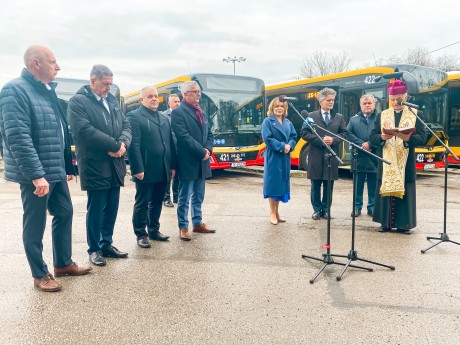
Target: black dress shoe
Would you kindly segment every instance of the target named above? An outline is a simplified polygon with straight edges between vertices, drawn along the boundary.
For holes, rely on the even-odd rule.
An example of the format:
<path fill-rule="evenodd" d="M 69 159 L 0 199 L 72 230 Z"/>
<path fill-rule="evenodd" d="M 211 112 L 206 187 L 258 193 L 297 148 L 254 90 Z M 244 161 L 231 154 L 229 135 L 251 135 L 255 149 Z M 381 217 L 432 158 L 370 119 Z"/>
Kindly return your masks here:
<path fill-rule="evenodd" d="M 91 263 L 97 266 L 105 266 L 106 264 L 106 260 L 102 257 L 100 252 L 94 252 L 90 254 L 89 257 Z"/>
<path fill-rule="evenodd" d="M 320 212 L 314 212 L 312 216 L 312 219 L 314 220 L 318 220 L 322 217 L 321 216 Z"/>
<path fill-rule="evenodd" d="M 359 217 L 361 214 L 361 210 L 359 209 L 355 209 L 355 211 L 351 213 L 351 217 Z"/>
<path fill-rule="evenodd" d="M 128 257 L 128 253 L 119 251 L 117 248 L 112 245 L 109 246 L 109 247 L 102 249 L 102 255 L 103 257 L 116 258 L 126 258 Z"/>
<path fill-rule="evenodd" d="M 159 230 L 158 232 L 152 233 L 149 234 L 149 238 L 152 240 L 159 241 L 168 241 L 169 237 L 170 236 L 163 235 Z"/>
<path fill-rule="evenodd" d="M 164 201 L 164 206 L 169 207 L 174 207 L 174 204 L 170 201 L 172 200 L 168 200 Z"/>
<path fill-rule="evenodd" d="M 138 246 L 142 248 L 150 248 L 151 246 L 151 244 L 147 236 L 140 237 L 137 241 Z"/>
<path fill-rule="evenodd" d="M 391 230 L 391 228 L 386 227 L 382 225 L 379 229 L 378 232 L 384 233 L 392 231 Z"/>
<path fill-rule="evenodd" d="M 368 216 L 373 216 L 373 211 L 372 210 L 368 210 L 367 213 Z"/>
<path fill-rule="evenodd" d="M 411 230 L 407 229 L 399 228 L 397 228 L 396 232 L 403 234 L 409 235 L 411 234 Z"/>

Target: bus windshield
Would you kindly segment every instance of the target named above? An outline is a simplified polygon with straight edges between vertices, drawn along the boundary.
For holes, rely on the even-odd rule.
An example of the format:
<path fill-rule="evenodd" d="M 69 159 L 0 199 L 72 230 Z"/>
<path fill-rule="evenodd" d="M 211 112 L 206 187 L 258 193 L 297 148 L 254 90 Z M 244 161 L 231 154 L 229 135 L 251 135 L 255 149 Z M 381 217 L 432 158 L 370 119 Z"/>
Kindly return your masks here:
<path fill-rule="evenodd" d="M 264 86 L 262 81 L 257 79 L 241 77 L 218 75 L 199 75 L 196 78 L 203 91 L 203 96 L 200 103 L 209 116 L 212 129 L 215 135 L 232 132 L 260 132 L 260 127 L 264 117 Z"/>

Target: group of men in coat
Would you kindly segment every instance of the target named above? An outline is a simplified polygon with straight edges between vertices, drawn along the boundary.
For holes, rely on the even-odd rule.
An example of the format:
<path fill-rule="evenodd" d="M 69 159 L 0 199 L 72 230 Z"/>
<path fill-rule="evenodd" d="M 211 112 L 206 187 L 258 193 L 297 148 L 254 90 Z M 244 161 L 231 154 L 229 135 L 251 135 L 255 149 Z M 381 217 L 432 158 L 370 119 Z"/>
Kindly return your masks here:
<path fill-rule="evenodd" d="M 307 168 L 308 177 L 311 181 L 311 202 L 313 209 L 312 219 L 329 218 L 334 180 L 338 180 L 338 161 L 330 155 L 326 155 L 328 145 L 338 156 L 342 137 L 348 136 L 348 140 L 362 148 L 357 154 L 356 166 L 352 166 L 356 177 L 356 198 L 351 217 L 360 216 L 363 205 L 363 191 L 366 180 L 368 194 L 367 213 L 376 222 L 381 224 L 379 232 L 395 231 L 407 235 L 416 225 L 416 197 L 415 180 L 416 176 L 415 157 L 415 147 L 423 145 L 428 138 L 422 122 L 417 120 L 417 116 L 422 116 L 421 112 L 414 114 L 402 103 L 408 99 L 407 86 L 403 81 L 396 80 L 388 85 L 388 91 L 391 107 L 380 114 L 375 113 L 375 98 L 371 95 L 363 95 L 360 100 L 361 111 L 350 119 L 346 128 L 343 115 L 333 110 L 336 93 L 333 89 L 325 88 L 318 93 L 319 109 L 308 115 L 317 126 L 315 131 L 304 124 L 302 128 L 302 138 L 308 142 L 309 154 Z M 396 131 L 390 135 L 384 129 L 411 129 L 410 133 Z M 366 152 L 378 155 L 392 164 L 384 164 Z M 335 134 L 333 137 L 328 132 Z"/>
<path fill-rule="evenodd" d="M 55 277 L 84 275 L 91 271 L 91 267 L 80 267 L 72 259 L 72 231 L 73 207 L 67 182 L 77 173 L 72 165 L 70 128 L 76 148 L 81 187 L 87 194 L 86 232 L 90 262 L 98 266 L 106 266 L 106 258 L 125 258 L 129 255 L 113 246 L 113 234 L 118 211 L 120 192 L 126 173 L 126 155 L 128 151 L 136 188 L 136 197 L 133 215 L 133 227 L 140 247 L 149 247 L 148 238 L 161 241 L 169 239 L 159 231 L 159 219 L 168 178 L 177 169 L 179 175 L 178 218 L 180 239 L 187 241 L 192 240 L 188 228 L 188 209 L 191 200 L 193 232 L 212 233 L 216 231 L 203 224 L 201 209 L 205 191 L 205 179 L 211 176 L 210 160 L 213 138 L 206 113 L 199 108 L 200 88 L 196 82 L 186 82 L 182 87 L 183 102 L 172 113 L 171 121 L 158 111 L 158 91 L 152 87 L 143 88 L 140 108 L 125 117 L 116 99 L 110 92 L 113 79 L 112 71 L 104 65 L 95 65 L 90 72 L 90 84 L 82 87 L 69 101 L 66 116 L 56 95 L 54 80 L 60 68 L 52 51 L 47 47 L 35 45 L 28 48 L 24 55 L 25 66 L 20 77 L 7 83 L 0 92 L 0 129 L 5 157 L 5 179 L 19 184 L 23 206 L 23 239 L 26 256 L 32 273 L 35 288 L 47 292 L 59 291 L 63 287 Z M 50 273 L 43 257 L 43 239 L 48 211 L 52 217 L 53 257 L 54 275 Z M 172 128 L 177 135 L 177 147 L 173 141 Z"/>

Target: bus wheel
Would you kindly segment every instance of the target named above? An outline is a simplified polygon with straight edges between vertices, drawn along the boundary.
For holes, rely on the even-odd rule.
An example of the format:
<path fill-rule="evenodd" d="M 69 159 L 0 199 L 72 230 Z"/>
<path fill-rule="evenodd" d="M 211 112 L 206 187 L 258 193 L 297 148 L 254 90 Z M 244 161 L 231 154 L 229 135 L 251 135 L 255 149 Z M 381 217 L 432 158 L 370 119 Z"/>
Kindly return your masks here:
<path fill-rule="evenodd" d="M 300 159 L 299 166 L 301 169 L 306 171 L 307 169 L 308 160 L 309 152 L 309 147 L 307 144 L 302 150 L 300 155 Z"/>

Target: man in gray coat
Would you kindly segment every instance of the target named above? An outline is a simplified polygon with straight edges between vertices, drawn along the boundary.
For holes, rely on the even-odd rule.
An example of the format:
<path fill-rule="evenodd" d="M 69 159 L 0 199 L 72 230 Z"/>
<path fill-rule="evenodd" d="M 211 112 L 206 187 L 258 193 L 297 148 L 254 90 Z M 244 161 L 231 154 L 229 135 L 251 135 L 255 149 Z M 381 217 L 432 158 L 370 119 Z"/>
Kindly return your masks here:
<path fill-rule="evenodd" d="M 46 292 L 60 291 L 61 285 L 48 270 L 47 266 L 43 259 L 43 237 L 46 225 L 47 211 L 53 216 L 52 225 L 53 264 L 55 276 L 88 274 L 91 269 L 79 267 L 71 258 L 72 252 L 71 235 L 73 211 L 67 180 L 71 180 L 74 173 L 71 158 L 69 133 L 66 119 L 54 90 L 57 84 L 53 82 L 60 68 L 52 51 L 45 46 L 30 46 L 24 54 L 25 67 L 20 77 L 6 84 L 0 92 L 0 127 L 5 146 L 5 179 L 19 183 L 23 207 L 23 241 L 27 259 L 31 269 L 35 287 Z"/>
<path fill-rule="evenodd" d="M 179 183 L 178 174 L 175 174 L 174 177 L 168 176 L 168 179 L 164 199 L 164 205 L 167 207 L 174 207 L 173 203 L 177 203 L 178 201 L 179 187 Z M 171 124 L 171 114 L 173 110 L 177 108 L 180 104 L 180 100 L 179 95 L 175 94 L 170 94 L 168 97 L 168 109 L 162 113 L 169 121 Z M 176 147 L 177 145 L 177 139 L 172 131 L 172 138 Z M 172 191 L 173 197 L 171 201 L 171 178 L 172 180 Z"/>

